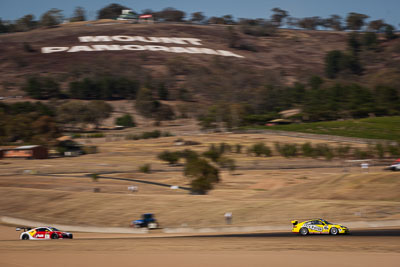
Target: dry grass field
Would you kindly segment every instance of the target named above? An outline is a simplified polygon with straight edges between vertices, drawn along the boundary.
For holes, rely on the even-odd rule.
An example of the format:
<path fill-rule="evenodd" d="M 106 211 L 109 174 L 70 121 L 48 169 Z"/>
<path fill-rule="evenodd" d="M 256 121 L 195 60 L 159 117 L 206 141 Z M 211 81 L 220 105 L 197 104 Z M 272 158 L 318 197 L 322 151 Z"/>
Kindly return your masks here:
<path fill-rule="evenodd" d="M 141 140 L 125 140 L 121 137 L 109 137 L 90 140 L 99 148 L 100 153 L 71 158 L 57 158 L 45 160 L 0 160 L 0 215 L 29 219 L 49 223 L 80 225 L 128 226 L 130 220 L 134 219 L 146 212 L 154 212 L 163 227 L 193 227 L 220 226 L 225 224 L 223 214 L 228 211 L 233 212 L 233 225 L 244 226 L 250 225 L 287 224 L 293 219 L 306 219 L 312 217 L 323 217 L 329 220 L 340 222 L 366 220 L 387 220 L 400 218 L 400 181 L 398 174 L 384 171 L 382 166 L 372 166 L 368 173 L 363 173 L 358 166 L 346 167 L 341 159 L 330 161 L 304 158 L 288 159 L 275 155 L 269 158 L 249 156 L 245 153 L 230 153 L 226 155 L 236 160 L 237 169 L 232 172 L 221 170 L 221 182 L 207 195 L 202 196 L 189 194 L 187 190 L 180 189 L 176 190 L 161 186 L 143 183 L 141 181 L 189 187 L 189 180 L 182 175 L 183 165 L 170 166 L 157 159 L 157 154 L 165 150 L 175 151 L 189 148 L 199 152 L 205 151 L 212 143 L 217 144 L 223 142 L 233 145 L 239 143 L 244 146 L 243 151 L 249 146 L 258 142 L 263 142 L 272 147 L 275 142 L 303 143 L 307 141 L 316 142 L 328 142 L 324 140 L 287 137 L 267 134 L 247 134 L 217 133 L 182 135 L 171 126 L 169 130 L 184 139 L 199 142 L 197 146 L 175 146 L 174 142 L 178 136 Z M 152 173 L 146 174 L 138 171 L 139 166 L 147 163 L 151 165 Z M 85 175 L 90 173 L 103 173 L 97 183 Z M 139 187 L 138 192 L 132 193 L 126 189 L 133 184 Z M 110 178 L 134 179 L 139 181 L 114 180 Z M 98 188 L 100 192 L 94 193 L 93 188 Z M 359 144 L 351 144 L 355 146 L 364 146 Z"/>

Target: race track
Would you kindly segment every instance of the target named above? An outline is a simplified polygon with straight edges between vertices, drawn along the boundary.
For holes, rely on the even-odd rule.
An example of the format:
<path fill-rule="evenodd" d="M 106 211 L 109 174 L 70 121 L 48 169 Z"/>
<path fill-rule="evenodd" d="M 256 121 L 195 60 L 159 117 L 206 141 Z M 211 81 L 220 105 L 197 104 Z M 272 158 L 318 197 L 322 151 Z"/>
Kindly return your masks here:
<path fill-rule="evenodd" d="M 58 240 L 30 241 L 18 240 L 19 232 L 16 232 L 14 227 L 0 226 L 0 266 L 5 267 L 25 266 L 29 267 L 78 266 L 96 266 L 100 267 L 113 266 L 140 266 L 144 265 L 174 267 L 181 266 L 196 267 L 205 266 L 209 267 L 270 266 L 308 266 L 312 264 L 323 265 L 324 267 L 343 266 L 355 267 L 360 266 L 397 266 L 400 259 L 400 229 L 390 229 L 356 230 L 350 235 L 337 236 L 317 235 L 303 237 L 290 233 L 283 232 L 230 234 L 184 236 L 170 235 L 155 232 L 145 235 L 88 233 L 74 233 L 74 240 Z"/>

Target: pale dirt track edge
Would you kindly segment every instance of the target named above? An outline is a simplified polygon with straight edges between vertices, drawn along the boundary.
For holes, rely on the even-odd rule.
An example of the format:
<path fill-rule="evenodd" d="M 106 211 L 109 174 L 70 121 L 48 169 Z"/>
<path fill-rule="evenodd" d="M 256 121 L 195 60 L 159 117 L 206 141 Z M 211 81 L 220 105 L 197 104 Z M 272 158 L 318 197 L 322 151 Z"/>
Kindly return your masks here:
<path fill-rule="evenodd" d="M 42 225 L 49 225 L 67 231 L 97 233 L 133 234 L 145 234 L 149 233 L 149 229 L 138 229 L 119 227 L 107 227 L 85 226 L 77 226 L 63 225 L 39 222 L 5 216 L 1 216 L 0 219 L 0 223 L 11 225 L 35 227 Z M 162 232 L 168 234 L 172 234 L 217 233 L 232 233 L 239 232 L 243 233 L 277 231 L 290 231 L 291 229 L 290 224 L 283 226 L 238 226 L 236 227 L 232 226 L 228 227 L 190 228 L 168 228 L 162 229 Z M 351 229 L 364 229 L 375 228 L 396 227 L 400 227 L 400 220 L 392 220 L 388 221 L 359 221 L 342 223 Z"/>

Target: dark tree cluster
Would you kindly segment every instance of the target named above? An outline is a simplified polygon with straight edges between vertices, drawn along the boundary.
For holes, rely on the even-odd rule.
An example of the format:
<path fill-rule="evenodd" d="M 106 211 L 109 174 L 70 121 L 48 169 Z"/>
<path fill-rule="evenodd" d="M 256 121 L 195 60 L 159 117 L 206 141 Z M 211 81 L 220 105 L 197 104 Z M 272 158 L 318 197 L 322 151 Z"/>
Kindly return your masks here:
<path fill-rule="evenodd" d="M 267 86 L 256 95 L 257 101 L 247 102 L 249 103 L 236 104 L 237 110 L 230 109 L 228 103 L 223 103 L 211 107 L 199 117 L 200 123 L 203 128 L 234 128 L 247 125 L 264 125 L 269 121 L 280 117 L 278 112 L 293 108 L 299 108 L 303 111 L 291 119 L 310 122 L 319 121 L 358 118 L 364 118 L 373 114 L 377 116 L 385 116 L 400 115 L 400 92 L 393 87 L 379 86 L 373 89 L 368 88 L 355 84 L 338 84 L 331 86 L 306 86 L 299 83 L 292 87 Z"/>
<path fill-rule="evenodd" d="M 69 126 L 74 129 L 78 126 L 79 127 L 84 128 L 86 125 L 91 124 L 97 128 L 102 120 L 108 118 L 113 110 L 112 106 L 105 102 L 101 100 L 96 100 L 88 103 L 83 102 L 79 101 L 69 101 L 64 103 L 57 108 L 57 118 L 60 123 L 65 127 Z"/>
<path fill-rule="evenodd" d="M 29 96 L 35 99 L 46 100 L 46 99 L 57 98 L 62 98 L 64 97 L 60 90 L 59 83 L 51 77 L 46 77 L 34 76 L 29 78 L 28 78 L 25 85 L 23 86 L 22 90 L 26 92 Z"/>
<path fill-rule="evenodd" d="M 130 8 L 120 5 L 121 4 L 112 3 L 99 10 L 97 18 L 100 19 L 116 19 L 120 14 L 121 16 L 122 10 L 125 10 Z"/>
<path fill-rule="evenodd" d="M 32 143 L 45 145 L 49 145 L 56 137 L 60 136 L 60 130 L 56 123 L 55 112 L 51 107 L 39 102 L 35 103 L 27 102 L 20 102 L 13 104 L 6 104 L 0 103 L 0 144 L 5 144 L 18 141 L 25 143 Z"/>
<path fill-rule="evenodd" d="M 182 22 L 184 19 L 186 15 L 185 12 L 178 10 L 174 8 L 168 7 L 170 8 L 166 8 L 158 12 L 154 13 L 154 15 L 157 21 L 174 22 Z"/>
<path fill-rule="evenodd" d="M 364 51 L 372 50 L 378 52 L 382 49 L 377 34 L 374 32 L 366 32 L 362 34 L 353 32 L 348 34 L 347 45 L 347 51 L 334 50 L 327 53 L 325 57 L 325 72 L 328 78 L 334 79 L 342 73 L 345 72 L 349 72 L 353 74 L 360 75 L 363 73 L 363 67 L 361 63 L 360 57 Z"/>
<path fill-rule="evenodd" d="M 365 30 L 377 32 L 384 32 L 389 40 L 398 37 L 394 32 L 396 28 L 380 19 L 367 22 L 368 15 L 352 12 L 344 18 L 338 15 L 334 14 L 327 18 L 322 18 L 318 16 L 314 16 L 302 18 L 297 18 L 290 16 L 289 12 L 278 7 L 271 9 L 272 14 L 269 19 L 264 18 L 252 19 L 245 18 L 235 19 L 232 15 L 228 14 L 220 17 L 215 16 L 207 18 L 202 12 L 195 12 L 191 14 L 191 17 L 185 20 L 186 12 L 170 7 L 159 11 L 155 11 L 148 9 L 143 10 L 140 14 L 151 14 L 157 22 L 188 22 L 200 24 L 240 25 L 243 32 L 247 34 L 258 36 L 268 36 L 273 34 L 277 28 L 286 26 L 289 28 L 297 28 L 311 30 L 322 29 L 331 29 L 337 31 L 347 30 L 356 31 Z M 19 31 L 28 31 L 40 27 L 53 27 L 59 25 L 64 20 L 64 16 L 61 10 L 53 8 L 42 15 L 37 22 L 32 14 L 28 14 L 13 22 L 5 21 L 0 20 L 0 33 L 14 32 Z M 133 10 L 125 6 L 116 3 L 112 3 L 102 8 L 98 11 L 97 19 L 115 19 L 126 9 Z M 86 11 L 81 7 L 76 7 L 72 16 L 68 18 L 70 22 L 82 21 L 86 20 Z M 134 11 L 131 11 L 135 14 L 140 15 Z"/>
<path fill-rule="evenodd" d="M 111 76 L 103 76 L 105 77 L 85 78 L 83 80 L 71 82 L 69 85 L 69 98 L 90 100 L 93 99 L 107 100 L 124 99 L 135 99 L 140 86 L 140 82 L 136 80 L 131 80 L 125 77 Z"/>

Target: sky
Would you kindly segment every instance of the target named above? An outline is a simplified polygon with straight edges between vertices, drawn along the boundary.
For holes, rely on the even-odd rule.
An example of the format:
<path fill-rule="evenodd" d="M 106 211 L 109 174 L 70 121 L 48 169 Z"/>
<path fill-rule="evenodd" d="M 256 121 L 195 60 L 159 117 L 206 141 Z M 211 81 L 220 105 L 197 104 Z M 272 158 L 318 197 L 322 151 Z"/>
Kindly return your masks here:
<path fill-rule="evenodd" d="M 0 0 L 0 18 L 3 20 L 15 20 L 27 14 L 33 14 L 39 20 L 40 15 L 52 8 L 57 8 L 63 10 L 63 14 L 67 17 L 71 16 L 75 7 L 82 6 L 87 12 L 88 19 L 95 19 L 99 9 L 111 3 L 117 3 L 128 7 L 138 12 L 148 8 L 157 11 L 167 7 L 172 7 L 184 11 L 188 14 L 202 10 L 207 17 L 231 14 L 236 18 L 269 18 L 271 14 L 271 8 L 278 7 L 288 11 L 291 16 L 299 18 L 313 16 L 328 17 L 333 14 L 337 14 L 343 17 L 350 12 L 356 12 L 365 14 L 370 16 L 369 20 L 382 19 L 399 29 L 400 17 L 398 14 L 400 10 L 400 0 L 200 0 L 196 1 L 184 0 L 144 0 L 140 1 L 116 0 L 112 1 L 102 0 Z"/>

